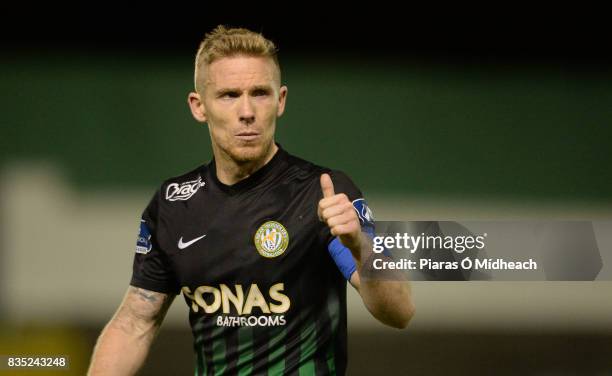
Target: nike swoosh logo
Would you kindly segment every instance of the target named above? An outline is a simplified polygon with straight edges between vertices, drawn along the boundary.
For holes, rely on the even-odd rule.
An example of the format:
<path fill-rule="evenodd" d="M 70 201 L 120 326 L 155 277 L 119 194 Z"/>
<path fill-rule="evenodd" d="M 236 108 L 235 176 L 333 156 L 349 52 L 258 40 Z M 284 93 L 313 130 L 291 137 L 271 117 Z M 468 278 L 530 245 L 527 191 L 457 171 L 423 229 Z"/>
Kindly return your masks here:
<path fill-rule="evenodd" d="M 188 247 L 198 241 L 205 237 L 207 235 L 203 235 L 199 237 L 191 240 L 187 242 L 183 242 L 182 236 L 179 240 L 178 245 L 179 250 L 180 249 L 184 249 Z"/>

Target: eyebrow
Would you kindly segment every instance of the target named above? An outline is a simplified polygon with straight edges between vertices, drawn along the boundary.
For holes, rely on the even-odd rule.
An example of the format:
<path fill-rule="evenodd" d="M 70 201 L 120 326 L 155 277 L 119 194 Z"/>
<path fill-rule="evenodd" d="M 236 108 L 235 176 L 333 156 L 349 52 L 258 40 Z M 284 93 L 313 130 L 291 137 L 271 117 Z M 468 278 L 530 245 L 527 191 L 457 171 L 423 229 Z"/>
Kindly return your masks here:
<path fill-rule="evenodd" d="M 222 95 L 228 93 L 236 92 L 240 92 L 241 90 L 237 88 L 223 88 L 215 91 L 215 95 Z"/>
<path fill-rule="evenodd" d="M 215 91 L 215 95 L 222 95 L 228 93 L 238 93 L 242 92 L 242 89 L 238 88 L 222 88 Z M 256 85 L 250 88 L 249 87 L 249 91 L 261 90 L 270 91 L 273 89 L 270 85 Z"/>
<path fill-rule="evenodd" d="M 251 89 L 254 90 L 262 90 L 271 91 L 272 89 L 272 87 L 268 85 L 256 85 Z"/>

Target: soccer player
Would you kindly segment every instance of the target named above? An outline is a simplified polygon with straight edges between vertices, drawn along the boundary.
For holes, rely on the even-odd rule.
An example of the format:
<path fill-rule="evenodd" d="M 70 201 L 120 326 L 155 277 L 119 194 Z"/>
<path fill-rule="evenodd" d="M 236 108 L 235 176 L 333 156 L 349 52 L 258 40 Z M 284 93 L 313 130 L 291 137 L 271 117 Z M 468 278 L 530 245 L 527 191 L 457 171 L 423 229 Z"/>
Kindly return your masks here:
<path fill-rule="evenodd" d="M 405 328 L 414 311 L 407 281 L 360 280 L 359 269 L 372 254 L 373 218 L 360 191 L 344 173 L 318 166 L 289 154 L 274 139 L 276 120 L 285 110 L 287 87 L 281 85 L 281 74 L 274 44 L 260 34 L 244 29 L 230 29 L 220 26 L 205 36 L 196 55 L 195 68 L 195 91 L 188 95 L 188 103 L 195 120 L 208 125 L 213 152 L 212 161 L 185 174 L 166 180 L 155 194 L 142 215 L 130 286 L 119 308 L 98 339 L 89 370 L 90 375 L 132 375 L 139 369 L 170 305 L 177 294 L 182 293 L 189 311 L 196 356 L 195 375 L 222 374 L 345 374 L 347 361 L 346 280 L 358 291 L 367 309 L 380 321 L 393 327 Z"/>

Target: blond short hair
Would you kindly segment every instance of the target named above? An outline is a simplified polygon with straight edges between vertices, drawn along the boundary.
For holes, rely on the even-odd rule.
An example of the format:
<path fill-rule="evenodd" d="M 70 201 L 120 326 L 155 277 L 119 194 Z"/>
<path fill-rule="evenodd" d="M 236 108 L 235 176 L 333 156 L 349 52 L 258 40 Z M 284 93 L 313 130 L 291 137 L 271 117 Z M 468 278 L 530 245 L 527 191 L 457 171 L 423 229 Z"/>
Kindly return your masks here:
<path fill-rule="evenodd" d="M 280 83 L 280 67 L 277 56 L 277 48 L 273 42 L 265 38 L 262 34 L 254 32 L 244 28 L 227 28 L 223 25 L 219 25 L 209 33 L 207 33 L 201 42 L 195 58 L 194 85 L 197 93 L 204 87 L 204 76 L 205 68 L 213 62 L 221 58 L 241 55 L 271 58 L 277 67 L 279 83 Z"/>

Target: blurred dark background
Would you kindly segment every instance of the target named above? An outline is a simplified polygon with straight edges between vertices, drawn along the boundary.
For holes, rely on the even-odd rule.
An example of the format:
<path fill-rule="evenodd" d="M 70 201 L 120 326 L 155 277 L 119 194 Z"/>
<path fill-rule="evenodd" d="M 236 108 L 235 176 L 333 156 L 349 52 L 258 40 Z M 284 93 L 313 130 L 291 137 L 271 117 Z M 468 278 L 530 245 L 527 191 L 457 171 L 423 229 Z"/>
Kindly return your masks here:
<path fill-rule="evenodd" d="M 114 310 L 129 280 L 131 254 L 113 255 L 131 247 L 139 213 L 161 179 L 181 173 L 211 159 L 207 130 L 192 119 L 185 100 L 193 85 L 193 57 L 203 34 L 217 25 L 243 26 L 263 33 L 278 44 L 284 82 L 289 86 L 288 109 L 278 124 L 278 141 L 290 152 L 318 163 L 347 171 L 367 195 L 376 196 L 383 219 L 413 218 L 415 212 L 390 211 L 398 198 L 424 203 L 420 214 L 432 219 L 436 202 L 469 202 L 493 217 L 505 216 L 496 203 L 532 207 L 527 216 L 579 215 L 586 220 L 596 207 L 598 217 L 611 218 L 612 63 L 608 23 L 599 10 L 557 9 L 440 9 L 427 12 L 409 6 L 399 9 L 353 4 L 342 10 L 330 10 L 331 5 L 287 4 L 268 10 L 236 5 L 231 14 L 208 4 L 191 7 L 146 4 L 121 6 L 92 2 L 68 7 L 36 4 L 2 5 L 0 20 L 0 78 L 2 123 L 0 134 L 0 180 L 4 197 L 0 207 L 0 306 L 0 353 L 51 351 L 69 353 L 75 359 L 74 374 L 82 373 L 97 335 Z M 612 371 L 612 330 L 608 283 L 540 287 L 537 294 L 524 294 L 534 286 L 490 284 L 460 290 L 472 294 L 468 304 L 446 287 L 457 306 L 441 310 L 440 286 L 414 284 L 418 313 L 411 331 L 397 332 L 358 318 L 350 322 L 350 374 L 450 374 L 603 375 Z M 181 297 L 174 304 L 178 314 L 164 327 L 143 374 L 189 374 L 192 370 L 191 338 Z M 51 231 L 33 244 L 31 229 L 52 228 L 54 223 L 65 232 Z M 80 276 L 80 258 L 99 261 Z M 470 215 L 458 208 L 444 213 L 450 217 Z M 554 206 L 552 213 L 537 206 L 543 202 Z"/>
<path fill-rule="evenodd" d="M 435 195 L 610 201 L 612 170 L 608 141 L 612 135 L 608 123 L 612 115 L 612 69 L 608 35 L 604 24 L 578 14 L 559 16 L 497 12 L 483 15 L 423 15 L 417 10 L 374 12 L 367 18 L 356 18 L 348 14 L 326 13 L 326 9 L 285 10 L 282 16 L 258 17 L 245 10 L 242 17 L 223 17 L 209 7 L 97 7 L 90 4 L 72 9 L 21 9 L 16 22 L 10 11 L 3 13 L 2 46 L 3 125 L 2 130 L 2 160 L 36 156 L 51 156 L 65 165 L 73 182 L 87 186 L 124 184 L 148 185 L 209 159 L 211 153 L 206 129 L 195 124 L 185 106 L 186 94 L 192 87 L 192 57 L 203 34 L 220 23 L 245 26 L 264 33 L 279 45 L 284 81 L 289 87 L 289 108 L 279 124 L 279 141 L 294 153 L 317 162 L 346 169 L 365 191 Z M 157 169 L 142 168 L 141 155 Z"/>

